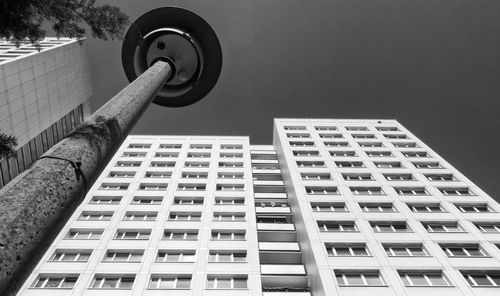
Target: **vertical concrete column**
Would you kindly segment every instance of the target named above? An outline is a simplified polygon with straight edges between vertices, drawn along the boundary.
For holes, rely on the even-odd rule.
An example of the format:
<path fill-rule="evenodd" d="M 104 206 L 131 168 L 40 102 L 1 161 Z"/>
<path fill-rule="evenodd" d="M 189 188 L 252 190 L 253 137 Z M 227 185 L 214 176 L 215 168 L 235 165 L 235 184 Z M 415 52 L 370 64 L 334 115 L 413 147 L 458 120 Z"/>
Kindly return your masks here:
<path fill-rule="evenodd" d="M 86 188 L 90 187 L 143 113 L 170 76 L 173 68 L 167 63 L 160 60 L 116 95 L 61 141 L 44 154 L 42 158 L 0 190 L 0 290 L 2 295 L 7 295 L 17 290 L 64 223 L 84 197 Z M 81 163 L 80 170 L 75 170 L 75 163 Z"/>

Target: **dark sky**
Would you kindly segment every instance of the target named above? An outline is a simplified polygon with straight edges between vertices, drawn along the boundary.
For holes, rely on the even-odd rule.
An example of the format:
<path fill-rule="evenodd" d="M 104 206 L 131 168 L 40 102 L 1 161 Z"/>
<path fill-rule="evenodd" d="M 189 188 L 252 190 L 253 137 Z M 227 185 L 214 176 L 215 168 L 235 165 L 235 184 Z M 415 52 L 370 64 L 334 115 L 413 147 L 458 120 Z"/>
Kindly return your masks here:
<path fill-rule="evenodd" d="M 273 117 L 397 119 L 495 199 L 500 200 L 500 1 L 442 0 L 411 1 L 390 0 L 220 0 L 156 1 L 119 0 L 97 2 L 117 5 L 134 20 L 147 11 L 161 6 L 180 6 L 199 14 L 213 27 L 220 40 L 224 57 L 222 73 L 216 86 L 205 99 L 189 107 L 167 109 L 153 104 L 134 128 L 133 134 L 250 135 L 252 144 L 270 144 L 272 140 L 272 121 Z M 90 39 L 88 43 L 94 93 L 92 108 L 96 109 L 128 83 L 121 67 L 121 41 L 107 42 Z"/>

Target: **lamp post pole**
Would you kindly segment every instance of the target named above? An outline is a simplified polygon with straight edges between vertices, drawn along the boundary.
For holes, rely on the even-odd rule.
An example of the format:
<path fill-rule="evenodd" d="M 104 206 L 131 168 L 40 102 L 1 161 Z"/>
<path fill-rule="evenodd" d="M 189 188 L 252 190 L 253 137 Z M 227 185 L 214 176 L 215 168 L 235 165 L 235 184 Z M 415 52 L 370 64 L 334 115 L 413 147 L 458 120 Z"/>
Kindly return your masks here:
<path fill-rule="evenodd" d="M 5 291 L 10 280 L 17 277 L 23 266 L 33 260 L 34 254 L 44 240 L 55 236 L 56 225 L 65 220 L 72 214 L 72 210 L 80 203 L 85 193 L 124 140 L 134 125 L 156 96 L 157 93 L 172 74 L 172 68 L 168 62 L 158 61 L 94 113 L 61 141 L 55 145 L 28 169 L 0 190 L 0 291 Z M 12 283 L 8 286 L 17 286 L 22 283 Z"/>
<path fill-rule="evenodd" d="M 100 108 L 66 137 L 43 155 L 29 168 L 15 178 L 0 190 L 0 295 L 10 295 L 16 292 L 89 189 L 151 102 L 168 107 L 179 107 L 192 104 L 203 98 L 215 85 L 222 67 L 222 53 L 218 39 L 211 27 L 199 16 L 182 8 L 164 7 L 150 11 L 139 18 L 128 30 L 122 48 L 122 61 L 126 75 L 131 83 Z"/>

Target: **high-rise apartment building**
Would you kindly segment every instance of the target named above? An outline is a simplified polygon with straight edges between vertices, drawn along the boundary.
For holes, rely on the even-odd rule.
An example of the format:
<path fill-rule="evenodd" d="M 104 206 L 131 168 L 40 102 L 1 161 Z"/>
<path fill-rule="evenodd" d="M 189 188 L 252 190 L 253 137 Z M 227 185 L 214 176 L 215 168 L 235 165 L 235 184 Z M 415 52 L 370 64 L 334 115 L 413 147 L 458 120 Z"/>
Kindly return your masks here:
<path fill-rule="evenodd" d="M 275 119 L 273 146 L 251 146 L 247 137 L 129 136 L 19 291 L 21 296 L 42 295 L 218 295 L 306 296 L 363 295 L 498 295 L 500 286 L 500 205 L 395 120 Z"/>
<path fill-rule="evenodd" d="M 0 40 L 0 131 L 18 138 L 18 143 L 16 156 L 0 161 L 0 188 L 21 172 L 42 154 L 65 136 L 85 118 L 90 112 L 89 100 L 91 96 L 91 90 L 90 71 L 86 53 L 86 45 L 84 41 L 80 44 L 76 39 L 64 38 L 46 38 L 40 42 L 40 49 L 30 44 L 22 44 L 18 47 L 4 40 Z"/>

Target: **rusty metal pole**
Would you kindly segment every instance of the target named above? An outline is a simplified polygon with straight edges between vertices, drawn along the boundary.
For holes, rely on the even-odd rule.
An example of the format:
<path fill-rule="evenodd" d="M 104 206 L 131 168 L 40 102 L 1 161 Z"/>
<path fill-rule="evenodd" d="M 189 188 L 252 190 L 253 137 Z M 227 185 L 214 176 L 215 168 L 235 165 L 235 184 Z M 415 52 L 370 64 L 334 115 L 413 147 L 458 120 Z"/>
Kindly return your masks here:
<path fill-rule="evenodd" d="M 74 208 L 80 203 L 88 189 L 114 154 L 142 114 L 147 108 L 173 72 L 171 65 L 163 61 L 158 61 L 93 114 L 60 142 L 54 146 L 29 168 L 0 190 L 0 294 L 5 295 L 16 290 L 22 284 L 22 280 L 37 262 L 36 258 L 41 256 L 67 218 L 74 212 L 68 209 Z M 77 163 L 81 163 L 80 170 L 74 168 Z"/>

